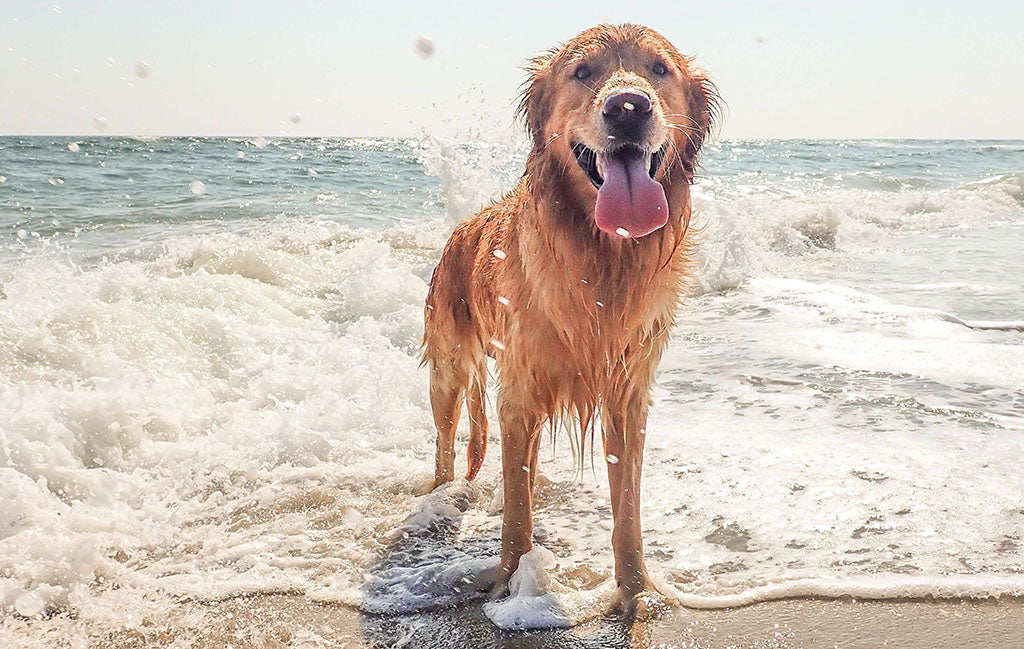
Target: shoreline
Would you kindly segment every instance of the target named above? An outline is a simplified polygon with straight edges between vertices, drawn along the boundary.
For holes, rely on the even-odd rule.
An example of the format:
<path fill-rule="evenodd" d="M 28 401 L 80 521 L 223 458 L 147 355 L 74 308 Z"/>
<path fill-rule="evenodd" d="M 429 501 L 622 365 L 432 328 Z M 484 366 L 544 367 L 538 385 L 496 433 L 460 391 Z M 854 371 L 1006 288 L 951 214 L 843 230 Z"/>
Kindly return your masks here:
<path fill-rule="evenodd" d="M 7 619 L 0 623 L 0 649 L 19 649 L 79 647 L 121 649 L 192 647 L 207 649 L 274 649 L 296 647 L 442 649 L 449 648 L 498 649 L 554 647 L 639 647 L 719 649 L 875 649 L 882 646 L 906 649 L 981 647 L 988 649 L 1020 649 L 1024 640 L 1024 597 L 1010 597 L 982 600 L 895 599 L 891 600 L 819 599 L 786 599 L 727 609 L 670 608 L 630 624 L 602 618 L 571 628 L 507 633 L 493 626 L 481 612 L 481 602 L 396 616 L 369 615 L 340 604 L 314 602 L 301 595 L 276 594 L 244 596 L 211 603 L 180 602 L 144 619 L 139 627 L 124 629 L 106 628 L 65 615 L 43 620 Z"/>

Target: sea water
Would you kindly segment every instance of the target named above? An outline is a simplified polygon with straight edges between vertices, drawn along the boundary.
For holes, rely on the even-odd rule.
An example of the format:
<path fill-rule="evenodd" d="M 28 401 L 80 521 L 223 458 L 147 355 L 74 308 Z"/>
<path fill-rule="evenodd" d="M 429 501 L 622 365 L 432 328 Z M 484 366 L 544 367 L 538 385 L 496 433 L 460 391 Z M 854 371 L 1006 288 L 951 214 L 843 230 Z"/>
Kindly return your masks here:
<path fill-rule="evenodd" d="M 71 613 L 86 621 L 130 626 L 176 601 L 289 591 L 374 612 L 401 612 L 476 598 L 473 582 L 500 553 L 500 445 L 494 441 L 480 477 L 422 496 L 432 474 L 434 435 L 419 347 L 427 279 L 454 224 L 515 184 L 527 151 L 518 137 L 444 139 L 0 138 L 0 619 Z M 1024 595 L 1024 141 L 720 141 L 707 147 L 694 192 L 696 268 L 660 369 L 646 439 L 643 522 L 648 567 L 660 588 L 689 606 L 727 606 L 788 595 L 875 597 Z M 512 628 L 569 624 L 599 612 L 612 585 L 611 511 L 602 452 L 585 448 L 582 473 L 565 431 L 544 436 L 536 501 L 536 546 L 511 584 L 514 596 L 484 608 L 495 623 Z"/>

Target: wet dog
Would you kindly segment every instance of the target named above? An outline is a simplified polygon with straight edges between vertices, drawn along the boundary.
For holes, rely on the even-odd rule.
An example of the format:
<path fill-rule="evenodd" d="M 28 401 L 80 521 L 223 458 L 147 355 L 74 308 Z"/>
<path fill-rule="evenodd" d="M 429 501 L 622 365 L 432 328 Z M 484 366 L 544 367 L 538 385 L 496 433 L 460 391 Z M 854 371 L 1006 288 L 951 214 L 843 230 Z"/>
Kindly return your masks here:
<path fill-rule="evenodd" d="M 579 34 L 566 45 L 532 61 L 520 108 L 533 142 L 522 179 L 514 190 L 455 229 L 433 274 L 425 310 L 424 362 L 430 367 L 430 397 L 437 431 L 435 486 L 454 479 L 455 433 L 464 400 L 471 420 L 467 478 L 473 480 L 484 459 L 488 430 L 484 399 L 488 356 L 495 357 L 500 377 L 498 411 L 501 433 L 504 499 L 501 562 L 494 577 L 492 595 L 503 595 L 521 556 L 532 548 L 532 498 L 541 428 L 557 419 L 575 421 L 582 436 L 600 426 L 610 485 L 614 525 L 612 537 L 619 604 L 629 610 L 638 594 L 651 586 L 644 563 L 640 518 L 640 483 L 645 431 L 653 377 L 669 335 L 687 269 L 688 229 L 691 212 L 690 188 L 698 154 L 716 115 L 716 93 L 708 78 L 656 31 L 637 25 L 602 25 Z"/>

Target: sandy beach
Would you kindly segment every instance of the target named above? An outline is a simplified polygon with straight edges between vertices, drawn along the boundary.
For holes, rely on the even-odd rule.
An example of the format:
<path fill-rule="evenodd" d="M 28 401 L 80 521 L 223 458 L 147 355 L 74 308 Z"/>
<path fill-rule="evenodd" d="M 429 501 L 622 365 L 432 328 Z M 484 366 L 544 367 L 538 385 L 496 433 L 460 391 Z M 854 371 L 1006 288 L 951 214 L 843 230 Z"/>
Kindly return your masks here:
<path fill-rule="evenodd" d="M 164 614 L 145 618 L 141 627 L 129 629 L 103 628 L 65 616 L 33 621 L 7 619 L 0 628 L 0 647 L 21 649 L 78 647 L 119 649 L 189 647 L 206 649 L 351 648 L 443 648 L 636 647 L 720 649 L 875 649 L 882 646 L 915 649 L 983 647 L 987 649 L 1018 649 L 1024 645 L 1024 600 L 1010 598 L 982 601 L 904 601 L 784 600 L 735 609 L 703 611 L 680 609 L 666 610 L 630 625 L 614 620 L 597 620 L 574 628 L 531 632 L 503 632 L 489 623 L 477 604 L 394 617 L 368 616 L 344 606 L 316 603 L 296 595 L 264 595 L 236 598 L 209 604 L 179 603 Z"/>

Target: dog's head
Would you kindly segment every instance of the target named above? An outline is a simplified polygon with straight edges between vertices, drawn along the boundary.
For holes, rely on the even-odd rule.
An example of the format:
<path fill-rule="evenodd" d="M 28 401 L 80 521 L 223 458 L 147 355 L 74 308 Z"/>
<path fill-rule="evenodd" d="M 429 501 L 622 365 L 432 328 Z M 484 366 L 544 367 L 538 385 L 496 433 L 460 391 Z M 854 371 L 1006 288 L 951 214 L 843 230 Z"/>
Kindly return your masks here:
<path fill-rule="evenodd" d="M 554 176 L 561 190 L 593 214 L 595 225 L 604 232 L 622 237 L 641 237 L 663 227 L 672 214 L 679 216 L 688 199 L 697 155 L 712 124 L 718 101 L 713 84 L 661 35 L 643 26 L 628 25 L 601 25 L 581 33 L 563 47 L 531 61 L 530 78 L 524 87 L 520 111 L 534 140 L 531 162 L 548 170 L 545 176 Z"/>

